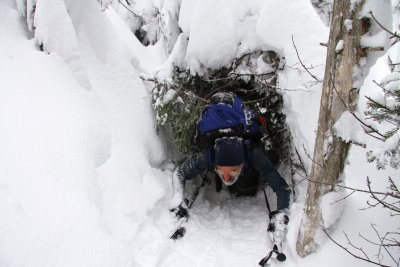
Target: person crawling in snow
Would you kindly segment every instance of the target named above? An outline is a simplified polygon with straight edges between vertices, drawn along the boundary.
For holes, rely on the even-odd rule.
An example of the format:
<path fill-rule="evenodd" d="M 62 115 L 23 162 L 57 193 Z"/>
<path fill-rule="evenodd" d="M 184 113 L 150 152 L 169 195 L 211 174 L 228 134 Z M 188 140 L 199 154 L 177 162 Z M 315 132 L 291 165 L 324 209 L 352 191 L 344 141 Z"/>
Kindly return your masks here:
<path fill-rule="evenodd" d="M 221 190 L 223 184 L 228 190 L 238 196 L 245 196 L 256 195 L 259 183 L 259 179 L 270 186 L 276 194 L 277 200 L 277 210 L 270 212 L 270 222 L 268 228 L 269 235 L 273 243 L 280 242 L 286 234 L 288 221 L 287 211 L 289 206 L 290 196 L 290 191 L 287 183 L 278 172 L 269 158 L 258 145 L 258 144 L 250 139 L 237 136 L 223 136 L 215 139 L 212 144 L 202 151 L 189 157 L 180 165 L 175 170 L 173 174 L 173 197 L 170 206 L 170 211 L 174 213 L 179 220 L 188 216 L 188 202 L 185 196 L 185 185 L 187 181 L 205 173 L 210 170 L 214 172 L 216 176 L 216 183 L 217 191 Z M 226 108 L 218 103 L 217 108 Z M 203 113 L 204 116 L 208 115 Z"/>

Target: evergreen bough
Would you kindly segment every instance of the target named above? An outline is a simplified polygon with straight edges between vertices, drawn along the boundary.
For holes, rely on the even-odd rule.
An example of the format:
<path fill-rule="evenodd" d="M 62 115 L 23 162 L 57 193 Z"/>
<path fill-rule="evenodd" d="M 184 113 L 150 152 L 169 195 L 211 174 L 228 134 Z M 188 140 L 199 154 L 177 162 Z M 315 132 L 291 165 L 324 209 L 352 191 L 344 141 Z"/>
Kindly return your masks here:
<path fill-rule="evenodd" d="M 371 151 L 367 153 L 368 161 L 371 162 L 375 161 L 378 169 L 383 169 L 388 164 L 392 167 L 398 169 L 400 166 L 400 71 L 392 73 L 391 78 L 386 82 L 379 85 L 384 94 L 383 98 L 379 100 L 368 97 L 368 109 L 365 113 L 369 118 L 380 123 L 384 122 L 391 127 L 382 135 L 385 142 L 384 148 L 378 151 Z"/>
<path fill-rule="evenodd" d="M 282 112 L 283 98 L 278 88 L 278 71 L 284 67 L 282 61 L 274 51 L 257 51 L 252 53 L 246 54 L 232 62 L 231 66 L 215 70 L 209 70 L 205 76 L 193 75 L 187 70 L 183 70 L 175 67 L 171 79 L 156 80 L 153 90 L 153 97 L 158 129 L 162 127 L 170 127 L 173 134 L 174 143 L 179 151 L 186 153 L 198 152 L 201 148 L 195 143 L 196 131 L 196 126 L 202 110 L 209 102 L 210 97 L 218 92 L 233 92 L 243 99 L 244 104 L 252 108 L 255 112 L 265 114 L 268 123 L 261 141 L 265 150 L 271 152 L 277 152 L 282 159 L 284 153 L 286 157 L 290 157 L 290 143 L 291 137 L 285 122 L 286 117 Z M 260 68 L 257 67 L 257 63 L 262 57 L 265 73 L 259 73 Z"/>

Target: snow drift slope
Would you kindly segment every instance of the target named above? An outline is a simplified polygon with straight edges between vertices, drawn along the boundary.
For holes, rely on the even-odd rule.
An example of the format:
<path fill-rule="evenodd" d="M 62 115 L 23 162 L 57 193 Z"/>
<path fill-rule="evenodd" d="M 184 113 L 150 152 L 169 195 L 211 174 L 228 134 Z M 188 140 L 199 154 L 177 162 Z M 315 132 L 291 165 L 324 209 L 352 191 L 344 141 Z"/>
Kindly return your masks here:
<path fill-rule="evenodd" d="M 15 32 L 1 33 L 2 52 L 1 69 L 0 126 L 2 134 L 0 138 L 1 190 L 1 262 L 3 266 L 27 266 L 27 262 L 34 266 L 50 266 L 75 265 L 79 262 L 85 265 L 98 264 L 110 257 L 109 249 L 118 254 L 121 249 L 104 230 L 100 218 L 100 213 L 95 204 L 97 183 L 95 170 L 97 153 L 106 155 L 110 152 L 102 144 L 104 132 L 101 121 L 104 109 L 95 96 L 84 91 L 76 82 L 62 60 L 56 55 L 47 56 L 35 50 L 32 42 L 27 40 L 18 22 L 17 12 L 9 7 L 1 7 L 1 25 L 9 25 Z M 93 258 L 90 254 L 99 254 L 103 257 Z M 3 39 L 8 39 L 6 47 Z"/>
<path fill-rule="evenodd" d="M 0 24 L 8 26 L 0 28 L 0 80 L 2 84 L 0 88 L 0 232 L 0 266 L 131 266 L 135 262 L 132 250 L 139 225 L 149 218 L 145 215 L 158 199 L 165 195 L 166 183 L 153 181 L 162 172 L 154 169 L 150 164 L 157 165 L 164 159 L 164 152 L 156 138 L 151 115 L 150 102 L 146 92 L 114 36 L 106 36 L 110 45 L 106 47 L 110 61 L 100 61 L 91 41 L 98 36 L 83 36 L 76 33 L 93 91 L 87 91 L 82 88 L 62 58 L 56 54 L 47 55 L 37 50 L 19 17 L 14 2 L 3 0 L 0 10 Z M 112 30 L 101 10 L 85 14 L 86 19 L 97 21 L 97 28 L 103 28 L 102 33 L 112 34 Z M 151 186 L 153 194 L 143 194 Z"/>

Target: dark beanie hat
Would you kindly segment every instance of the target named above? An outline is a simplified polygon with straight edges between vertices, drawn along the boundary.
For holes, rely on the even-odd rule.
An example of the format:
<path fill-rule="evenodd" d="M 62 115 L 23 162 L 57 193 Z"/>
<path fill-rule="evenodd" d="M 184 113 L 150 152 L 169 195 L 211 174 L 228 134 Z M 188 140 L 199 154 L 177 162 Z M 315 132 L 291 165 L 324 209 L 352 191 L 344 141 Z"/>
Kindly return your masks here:
<path fill-rule="evenodd" d="M 236 166 L 242 164 L 244 161 L 244 151 L 242 138 L 236 137 L 222 137 L 224 138 L 219 138 L 215 140 L 215 144 L 214 148 L 215 152 L 215 164 L 221 166 Z"/>

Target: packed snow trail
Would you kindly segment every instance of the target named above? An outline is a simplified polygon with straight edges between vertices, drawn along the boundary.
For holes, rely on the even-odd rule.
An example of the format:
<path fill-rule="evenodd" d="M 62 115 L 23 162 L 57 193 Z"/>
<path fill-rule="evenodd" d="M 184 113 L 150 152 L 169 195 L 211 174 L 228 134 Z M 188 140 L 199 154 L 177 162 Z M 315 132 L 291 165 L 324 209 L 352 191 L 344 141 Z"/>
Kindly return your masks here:
<path fill-rule="evenodd" d="M 236 197 L 224 190 L 216 194 L 214 184 L 206 185 L 193 206 L 189 211 L 190 215 L 186 228 L 187 231 L 184 237 L 180 240 L 175 241 L 175 251 L 167 256 L 163 261 L 162 266 L 255 266 L 272 248 L 271 244 L 268 238 L 266 229 L 269 221 L 268 216 L 268 212 L 262 192 L 259 192 L 256 197 Z M 201 257 L 191 257 L 200 254 L 204 255 Z"/>

